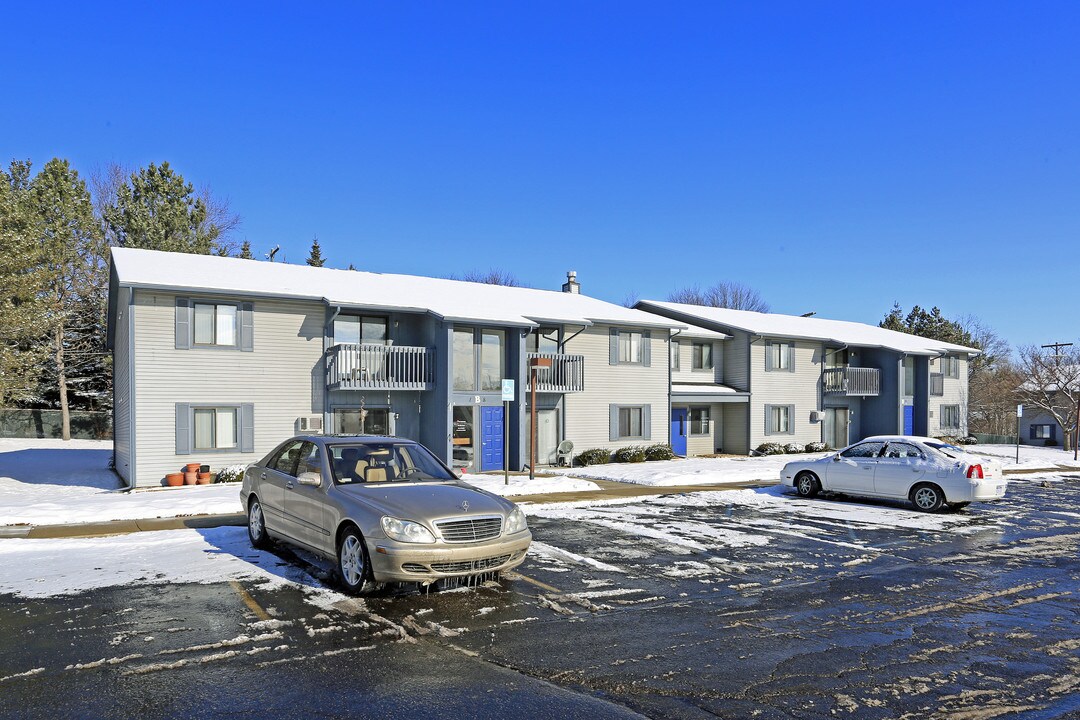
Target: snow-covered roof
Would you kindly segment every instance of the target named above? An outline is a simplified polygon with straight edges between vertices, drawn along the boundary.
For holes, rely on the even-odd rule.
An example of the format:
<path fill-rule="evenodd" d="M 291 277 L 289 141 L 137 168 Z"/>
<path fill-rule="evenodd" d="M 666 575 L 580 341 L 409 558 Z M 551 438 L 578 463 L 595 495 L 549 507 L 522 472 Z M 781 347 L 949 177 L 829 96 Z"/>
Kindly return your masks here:
<path fill-rule="evenodd" d="M 685 322 L 714 324 L 768 337 L 821 340 L 843 345 L 882 348 L 915 355 L 936 355 L 949 352 L 978 354 L 978 350 L 960 345 L 938 341 L 857 322 L 710 307 L 651 300 L 642 300 L 634 307 L 670 316 Z"/>
<path fill-rule="evenodd" d="M 477 283 L 420 276 L 353 271 L 223 257 L 125 248 L 112 248 L 112 263 L 120 286 L 228 294 L 321 300 L 333 306 L 432 313 L 445 320 L 527 326 L 548 322 L 585 325 L 600 324 L 652 327 L 683 327 L 680 322 L 579 294 Z"/>
<path fill-rule="evenodd" d="M 732 395 L 740 392 L 733 388 L 724 385 L 716 384 L 671 384 L 671 390 L 672 394 L 718 395 Z"/>
<path fill-rule="evenodd" d="M 672 337 L 676 339 L 684 337 L 702 339 L 723 340 L 730 339 L 731 335 L 721 332 L 705 328 L 687 322 L 685 328 L 673 332 Z"/>

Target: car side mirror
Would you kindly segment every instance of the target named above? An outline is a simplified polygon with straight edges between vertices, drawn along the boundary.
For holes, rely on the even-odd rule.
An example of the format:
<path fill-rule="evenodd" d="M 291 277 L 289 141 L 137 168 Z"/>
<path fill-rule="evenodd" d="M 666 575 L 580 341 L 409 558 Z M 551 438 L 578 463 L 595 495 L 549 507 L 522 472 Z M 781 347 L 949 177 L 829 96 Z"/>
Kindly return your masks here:
<path fill-rule="evenodd" d="M 840 454 L 837 454 L 833 456 L 832 460 L 835 462 L 839 462 L 841 459 L 841 458 Z"/>
<path fill-rule="evenodd" d="M 298 479 L 299 484 L 317 487 L 321 486 L 321 474 L 317 472 L 306 471 L 299 474 Z"/>

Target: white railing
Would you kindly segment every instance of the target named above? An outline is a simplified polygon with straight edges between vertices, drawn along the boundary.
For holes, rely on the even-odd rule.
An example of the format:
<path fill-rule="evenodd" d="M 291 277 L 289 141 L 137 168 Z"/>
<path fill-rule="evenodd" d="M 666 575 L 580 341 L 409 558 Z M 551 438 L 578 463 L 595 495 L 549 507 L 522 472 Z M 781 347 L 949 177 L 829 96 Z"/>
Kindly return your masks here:
<path fill-rule="evenodd" d="M 330 390 L 428 390 L 434 388 L 435 351 L 424 347 L 392 346 L 373 344 L 339 344 L 330 348 L 327 354 L 327 383 Z"/>
<path fill-rule="evenodd" d="M 825 394 L 843 394 L 849 396 L 878 396 L 880 392 L 880 371 L 875 368 L 846 367 L 825 369 L 823 378 Z"/>
<path fill-rule="evenodd" d="M 531 360 L 541 358 L 551 360 L 551 368 L 541 368 L 537 370 L 537 391 L 558 393 L 579 392 L 584 390 L 584 355 L 570 355 L 555 353 L 528 353 L 527 358 Z"/>

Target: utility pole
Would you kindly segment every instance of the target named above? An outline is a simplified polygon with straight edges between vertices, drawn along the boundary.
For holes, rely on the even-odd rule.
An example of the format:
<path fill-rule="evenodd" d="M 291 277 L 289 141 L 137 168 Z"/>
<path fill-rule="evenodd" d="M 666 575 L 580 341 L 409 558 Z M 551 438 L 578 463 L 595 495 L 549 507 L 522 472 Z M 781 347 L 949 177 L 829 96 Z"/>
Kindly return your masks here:
<path fill-rule="evenodd" d="M 1064 392 L 1068 396 L 1070 392 L 1075 393 L 1076 407 L 1076 420 L 1072 432 L 1072 437 L 1074 449 L 1074 462 L 1080 457 L 1080 388 L 1064 388 L 1058 387 L 1058 392 Z M 1061 352 L 1061 348 L 1067 347 L 1071 347 L 1074 343 L 1058 343 L 1042 345 L 1043 349 L 1054 348 L 1054 356 L 1060 367 Z"/>

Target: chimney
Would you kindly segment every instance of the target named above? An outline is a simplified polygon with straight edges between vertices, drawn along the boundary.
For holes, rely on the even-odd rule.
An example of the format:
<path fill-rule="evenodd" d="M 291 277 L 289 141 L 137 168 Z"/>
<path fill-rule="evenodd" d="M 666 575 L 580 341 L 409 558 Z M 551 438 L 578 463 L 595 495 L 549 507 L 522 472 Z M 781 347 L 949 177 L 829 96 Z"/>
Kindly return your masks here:
<path fill-rule="evenodd" d="M 562 291 L 565 293 L 580 294 L 580 285 L 577 281 L 577 272 L 572 270 L 567 272 L 567 282 L 562 285 Z"/>

